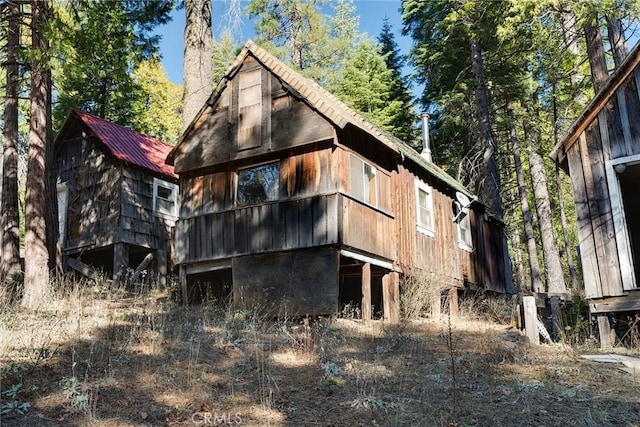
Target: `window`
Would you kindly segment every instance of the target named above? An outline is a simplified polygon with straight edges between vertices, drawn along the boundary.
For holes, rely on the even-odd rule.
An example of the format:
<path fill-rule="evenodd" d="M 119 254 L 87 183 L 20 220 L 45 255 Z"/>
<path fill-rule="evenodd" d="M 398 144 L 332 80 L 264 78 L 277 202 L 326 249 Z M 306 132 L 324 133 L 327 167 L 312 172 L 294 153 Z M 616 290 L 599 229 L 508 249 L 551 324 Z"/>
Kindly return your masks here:
<path fill-rule="evenodd" d="M 153 186 L 153 209 L 156 214 L 169 216 L 172 217 L 177 217 L 177 200 L 178 186 L 174 183 L 155 178 L 154 177 Z"/>
<path fill-rule="evenodd" d="M 262 94 L 261 85 L 261 72 L 260 69 L 244 73 L 239 75 L 239 102 L 238 135 L 238 149 L 240 150 L 258 147 L 261 145 Z"/>
<path fill-rule="evenodd" d="M 467 208 L 466 214 L 458 221 L 458 237 L 459 247 L 465 250 L 470 251 L 472 250 L 472 236 L 471 229 L 470 216 Z"/>
<path fill-rule="evenodd" d="M 65 181 L 65 183 L 59 183 L 57 186 L 58 219 L 59 233 L 59 241 L 63 247 L 64 246 L 66 237 L 66 221 L 67 217 L 68 197 L 68 190 L 67 186 Z"/>
<path fill-rule="evenodd" d="M 431 236 L 435 236 L 435 225 L 433 211 L 433 192 L 432 188 L 421 181 L 416 180 L 416 209 L 417 227 L 418 231 Z"/>
<path fill-rule="evenodd" d="M 350 172 L 351 194 L 353 197 L 370 205 L 375 206 L 377 205 L 377 191 L 376 168 L 366 162 L 351 153 L 350 158 Z"/>
<path fill-rule="evenodd" d="M 251 205 L 279 199 L 279 162 L 273 162 L 256 166 L 240 169 L 237 172 L 236 205 L 241 206 Z"/>

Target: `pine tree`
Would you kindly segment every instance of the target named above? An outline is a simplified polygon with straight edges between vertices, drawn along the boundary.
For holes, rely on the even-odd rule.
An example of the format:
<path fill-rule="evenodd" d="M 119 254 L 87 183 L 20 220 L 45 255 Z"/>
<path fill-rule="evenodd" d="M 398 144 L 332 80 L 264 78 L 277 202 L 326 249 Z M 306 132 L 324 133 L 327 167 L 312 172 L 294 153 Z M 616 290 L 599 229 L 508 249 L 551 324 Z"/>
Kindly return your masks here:
<path fill-rule="evenodd" d="M 416 126 L 419 120 L 418 115 L 415 110 L 413 98 L 408 81 L 402 74 L 402 70 L 405 63 L 405 58 L 401 56 L 390 24 L 388 18 L 385 18 L 381 32 L 377 39 L 381 46 L 381 53 L 385 59 L 386 64 L 388 69 L 392 70 L 392 80 L 391 89 L 389 97 L 389 101 L 399 101 L 402 105 L 400 112 L 393 120 L 391 124 L 394 135 L 409 144 L 417 148 L 420 144 L 418 128 Z"/>

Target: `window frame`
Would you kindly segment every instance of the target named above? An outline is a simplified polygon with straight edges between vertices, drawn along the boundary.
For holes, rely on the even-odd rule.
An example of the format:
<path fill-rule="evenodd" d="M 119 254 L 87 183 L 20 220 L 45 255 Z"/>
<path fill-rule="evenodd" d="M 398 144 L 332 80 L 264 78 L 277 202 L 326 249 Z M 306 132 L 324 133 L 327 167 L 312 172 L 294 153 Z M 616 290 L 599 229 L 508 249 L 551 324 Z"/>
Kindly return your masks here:
<path fill-rule="evenodd" d="M 470 208 L 461 208 L 465 214 L 462 218 L 459 219 L 457 223 L 458 237 L 458 244 L 459 248 L 469 252 L 473 252 L 473 240 L 471 223 L 470 218 Z M 462 233 L 462 229 L 467 230 L 468 240 L 463 239 Z M 469 226 L 463 227 L 463 222 Z"/>
<path fill-rule="evenodd" d="M 416 177 L 415 184 L 416 217 L 416 227 L 417 231 L 431 237 L 435 237 L 435 216 L 433 206 L 433 188 Z M 431 222 L 430 226 L 423 223 L 422 220 L 420 198 L 420 192 L 423 192 L 427 194 L 427 202 L 428 206 L 426 208 L 428 209 Z"/>
<path fill-rule="evenodd" d="M 353 153 L 349 153 L 349 173 L 350 195 L 357 200 L 369 206 L 378 208 L 379 204 L 379 185 L 378 170 L 376 166 Z M 359 162 L 357 173 L 359 173 L 361 181 L 359 186 L 360 194 L 355 193 L 353 178 L 354 171 L 352 170 L 354 158 Z M 373 203 L 371 200 L 371 181 L 373 181 L 374 188 L 373 189 Z M 366 173 L 367 166 L 371 173 L 371 177 Z"/>
<path fill-rule="evenodd" d="M 65 180 L 65 182 L 59 182 L 56 189 L 57 193 L 58 221 L 58 240 L 62 247 L 64 247 L 67 235 L 67 219 L 68 215 L 69 195 L 69 191 L 68 184 Z"/>
<path fill-rule="evenodd" d="M 154 177 L 153 180 L 153 211 L 154 215 L 171 219 L 178 219 L 178 194 L 179 188 L 178 184 L 162 179 Z M 168 212 L 159 209 L 158 199 L 169 201 L 173 203 L 173 212 Z M 160 187 L 171 190 L 171 198 L 160 197 L 158 190 Z"/>
<path fill-rule="evenodd" d="M 238 167 L 235 171 L 235 181 L 234 202 L 234 206 L 240 208 L 255 206 L 266 203 L 277 201 L 281 199 L 280 192 L 280 159 L 277 160 L 264 162 L 260 163 L 252 164 L 248 166 Z M 273 164 L 277 165 L 277 178 L 275 181 L 277 184 L 276 196 L 272 199 L 266 198 L 268 199 L 255 203 L 249 203 L 243 204 L 239 203 L 238 192 L 240 180 L 240 172 L 244 170 L 253 169 L 261 167 L 269 164 Z"/>

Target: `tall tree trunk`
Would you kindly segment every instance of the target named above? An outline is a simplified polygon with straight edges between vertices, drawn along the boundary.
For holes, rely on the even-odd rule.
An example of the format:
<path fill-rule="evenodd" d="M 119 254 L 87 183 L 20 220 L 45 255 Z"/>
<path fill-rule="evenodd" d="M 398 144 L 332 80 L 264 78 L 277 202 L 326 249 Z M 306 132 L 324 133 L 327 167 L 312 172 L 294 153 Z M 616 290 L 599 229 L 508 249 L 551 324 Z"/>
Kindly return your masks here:
<path fill-rule="evenodd" d="M 3 143 L 3 166 L 1 218 L 2 240 L 2 254 L 0 260 L 0 278 L 3 282 L 20 270 L 20 241 L 18 191 L 18 111 L 19 76 L 18 52 L 20 40 L 20 5 L 11 1 L 8 5 L 8 33 L 7 37 L 6 92 L 4 116 Z"/>
<path fill-rule="evenodd" d="M 528 200 L 524 171 L 522 165 L 520 149 L 520 145 L 514 124 L 513 113 L 510 107 L 507 114 L 512 122 L 510 132 L 514 161 L 514 165 L 517 181 L 521 207 L 523 218 L 523 224 L 524 228 L 531 280 L 530 284 L 532 291 L 539 293 L 545 292 L 542 280 L 533 225 L 533 221 L 531 211 Z"/>
<path fill-rule="evenodd" d="M 46 208 L 45 214 L 47 231 L 47 248 L 49 259 L 48 269 L 56 276 L 62 273 L 62 262 L 61 247 L 59 237 L 58 210 L 57 179 L 55 165 L 55 155 L 53 141 L 52 118 L 52 79 L 51 70 L 48 66 L 43 70 L 45 82 L 47 89 L 46 110 L 46 120 L 45 172 L 46 200 L 45 204 Z"/>
<path fill-rule="evenodd" d="M 28 163 L 26 192 L 25 237 L 25 266 L 24 289 L 22 305 L 29 308 L 36 308 L 46 301 L 50 294 L 51 288 L 49 273 L 49 258 L 47 246 L 46 206 L 47 182 L 46 146 L 52 142 L 47 140 L 47 131 L 50 127 L 49 122 L 51 118 L 47 116 L 48 109 L 47 104 L 50 89 L 46 70 L 47 65 L 43 57 L 47 50 L 47 43 L 42 31 L 47 19 L 49 5 L 47 0 L 36 0 L 31 3 L 32 7 L 32 48 L 34 56 L 31 63 L 30 121 Z"/>
<path fill-rule="evenodd" d="M 608 73 L 602 37 L 601 33 L 597 24 L 597 17 L 594 25 L 588 24 L 584 26 L 587 50 L 591 71 L 593 88 L 597 94 L 602 88 L 608 77 Z"/>
<path fill-rule="evenodd" d="M 574 292 L 578 292 L 578 286 L 577 273 L 573 253 L 573 249 L 569 239 L 568 226 L 566 216 L 566 210 L 564 204 L 562 185 L 562 181 L 560 171 L 560 167 L 556 162 L 555 173 L 558 201 L 558 205 L 560 216 L 563 235 L 564 246 L 570 275 L 571 284 L 571 288 Z M 556 85 L 554 84 L 552 88 L 554 96 L 553 97 L 553 124 L 554 146 L 557 146 L 559 137 L 558 132 L 558 113 L 556 93 Z"/>
<path fill-rule="evenodd" d="M 530 154 L 529 159 L 532 184 L 536 201 L 536 211 L 538 215 L 538 220 L 543 251 L 543 257 L 547 282 L 547 286 L 549 294 L 563 294 L 567 292 L 566 287 L 553 227 L 546 177 L 542 158 L 534 149 Z"/>
<path fill-rule="evenodd" d="M 580 55 L 580 49 L 578 43 L 579 37 L 577 29 L 576 18 L 572 10 L 570 3 L 563 5 L 560 13 L 563 32 L 563 38 L 568 51 L 569 51 L 574 58 L 578 58 Z M 573 67 L 570 77 L 571 84 L 574 86 L 578 85 L 582 80 L 583 76 L 579 71 L 576 60 L 576 66 Z"/>
<path fill-rule="evenodd" d="M 185 0 L 185 8 L 186 18 L 184 36 L 184 56 L 183 71 L 184 81 L 183 104 L 183 131 L 187 128 L 198 112 L 205 104 L 213 89 L 212 75 L 213 69 L 212 65 L 213 43 L 211 13 L 211 0 Z"/>
<path fill-rule="evenodd" d="M 607 24 L 609 45 L 610 44 L 614 60 L 615 68 L 619 67 L 628 54 L 628 49 L 627 47 L 621 20 L 615 17 L 607 16 L 606 18 Z"/>
<path fill-rule="evenodd" d="M 482 57 L 482 52 L 477 39 L 473 36 L 470 40 L 472 66 L 476 87 L 476 95 L 475 106 L 477 116 L 480 121 L 480 136 L 484 151 L 483 155 L 485 175 L 485 189 L 487 196 L 491 213 L 501 220 L 503 219 L 503 211 L 501 197 L 501 188 L 499 172 L 496 156 L 496 149 L 492 135 L 490 112 L 489 113 L 487 90 L 484 75 L 484 71 Z"/>

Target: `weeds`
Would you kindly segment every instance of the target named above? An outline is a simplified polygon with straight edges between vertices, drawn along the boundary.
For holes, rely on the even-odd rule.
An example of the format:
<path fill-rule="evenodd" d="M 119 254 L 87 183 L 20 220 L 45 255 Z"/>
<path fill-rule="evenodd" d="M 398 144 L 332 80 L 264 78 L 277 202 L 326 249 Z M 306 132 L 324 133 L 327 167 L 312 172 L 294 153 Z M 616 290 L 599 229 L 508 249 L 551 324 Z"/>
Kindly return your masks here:
<path fill-rule="evenodd" d="M 22 383 L 17 383 L 12 385 L 9 389 L 3 390 L 1 394 L 3 403 L 0 407 L 0 416 L 19 416 L 23 415 L 31 408 L 31 404 L 25 401 L 21 401 L 19 394 L 23 391 L 23 387 Z"/>

